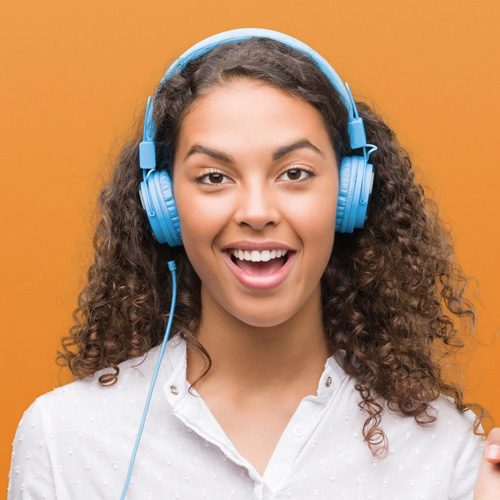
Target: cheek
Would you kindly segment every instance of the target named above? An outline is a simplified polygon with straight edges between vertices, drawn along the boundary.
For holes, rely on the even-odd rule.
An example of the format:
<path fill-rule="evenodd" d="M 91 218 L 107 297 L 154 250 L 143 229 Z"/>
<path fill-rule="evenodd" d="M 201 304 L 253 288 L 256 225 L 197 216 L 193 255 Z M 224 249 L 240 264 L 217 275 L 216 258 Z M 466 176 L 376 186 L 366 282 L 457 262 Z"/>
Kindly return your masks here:
<path fill-rule="evenodd" d="M 211 282 L 213 278 L 212 274 L 216 268 L 217 249 L 214 245 L 217 240 L 217 235 L 222 231 L 227 215 L 221 214 L 221 208 L 209 197 L 194 196 L 187 191 L 178 190 L 176 197 L 176 204 L 179 216 L 184 249 L 194 269 L 201 280 Z"/>
<path fill-rule="evenodd" d="M 293 211 L 289 211 L 289 224 L 294 228 L 300 238 L 304 253 L 305 265 L 313 277 L 318 278 L 322 275 L 330 259 L 333 247 L 335 235 L 335 224 L 337 201 L 337 183 L 328 186 L 326 182 L 322 189 L 318 190 L 313 197 L 309 197 L 302 199 L 297 199 L 293 206 Z"/>
<path fill-rule="evenodd" d="M 180 222 L 182 235 L 184 241 L 192 246 L 202 248 L 206 251 L 217 241 L 217 237 L 230 217 L 230 208 L 228 203 L 222 203 L 214 197 L 206 196 L 187 196 L 182 200 L 176 201 Z"/>
<path fill-rule="evenodd" d="M 208 283 L 212 282 L 214 278 L 213 273 L 216 268 L 214 264 L 215 254 L 210 242 L 206 236 L 207 227 L 201 223 L 201 218 L 195 221 L 191 218 L 181 225 L 181 229 L 184 249 L 189 260 L 196 273 L 202 282 Z"/>
<path fill-rule="evenodd" d="M 309 223 L 304 234 L 305 240 L 305 258 L 309 260 L 310 268 L 314 268 L 314 273 L 318 276 L 322 275 L 330 257 L 333 247 L 335 232 L 335 213 L 330 210 L 326 211 L 309 218 Z"/>
<path fill-rule="evenodd" d="M 324 247 L 325 242 L 332 241 L 334 237 L 337 200 L 337 191 L 332 187 L 324 186 L 310 195 L 293 199 L 293 203 L 288 202 L 286 211 L 289 225 L 297 230 L 300 237 L 304 239 L 303 244 L 317 244 Z"/>

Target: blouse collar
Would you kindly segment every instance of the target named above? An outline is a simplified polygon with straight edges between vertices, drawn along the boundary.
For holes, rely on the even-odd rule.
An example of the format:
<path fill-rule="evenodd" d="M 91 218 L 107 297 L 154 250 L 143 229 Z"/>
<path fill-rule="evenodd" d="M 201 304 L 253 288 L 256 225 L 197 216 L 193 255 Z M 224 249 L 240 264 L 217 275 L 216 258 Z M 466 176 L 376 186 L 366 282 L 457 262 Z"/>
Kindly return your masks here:
<path fill-rule="evenodd" d="M 187 371 L 186 344 L 186 340 L 178 334 L 168 340 L 168 346 L 165 354 L 166 358 L 166 364 L 172 368 L 163 387 L 163 388 L 169 402 L 174 406 L 185 396 L 189 389 L 189 385 L 186 377 Z M 344 349 L 338 349 L 334 354 L 327 358 L 324 365 L 324 369 L 318 383 L 317 392 L 313 397 L 322 402 L 328 400 L 333 392 L 347 376 L 340 363 L 345 355 Z"/>

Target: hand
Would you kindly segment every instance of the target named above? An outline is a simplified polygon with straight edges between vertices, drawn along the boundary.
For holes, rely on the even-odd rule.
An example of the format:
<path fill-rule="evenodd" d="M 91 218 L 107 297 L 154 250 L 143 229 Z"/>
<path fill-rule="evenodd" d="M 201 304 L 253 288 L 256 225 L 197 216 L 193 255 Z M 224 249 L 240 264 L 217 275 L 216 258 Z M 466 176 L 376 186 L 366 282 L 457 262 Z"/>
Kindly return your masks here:
<path fill-rule="evenodd" d="M 491 430 L 487 436 L 485 452 L 479 469 L 474 491 L 474 500 L 500 500 L 500 427 L 496 427 Z"/>

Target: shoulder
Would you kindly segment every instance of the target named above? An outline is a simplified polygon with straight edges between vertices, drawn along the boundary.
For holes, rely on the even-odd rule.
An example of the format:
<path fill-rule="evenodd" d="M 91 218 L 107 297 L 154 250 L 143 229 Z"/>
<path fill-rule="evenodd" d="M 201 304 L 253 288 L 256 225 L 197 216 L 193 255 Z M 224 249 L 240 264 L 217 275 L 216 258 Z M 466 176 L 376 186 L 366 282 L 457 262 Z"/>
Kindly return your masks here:
<path fill-rule="evenodd" d="M 160 352 L 161 346 L 157 345 L 142 355 L 124 361 L 118 364 L 119 371 L 117 382 L 112 385 L 103 385 L 98 381 L 102 375 L 115 372 L 112 368 L 105 368 L 96 372 L 91 376 L 67 384 L 56 388 L 38 397 L 37 400 L 42 410 L 51 414 L 72 413 L 85 409 L 106 407 L 110 409 L 120 403 L 133 401 L 136 397 L 144 398 L 145 392 L 151 381 Z M 160 385 L 176 365 L 180 352 L 177 348 L 183 340 L 176 336 L 168 340 L 162 361 L 156 385 Z"/>
<path fill-rule="evenodd" d="M 453 399 L 449 396 L 441 394 L 438 399 L 431 403 L 432 408 L 436 411 L 436 415 L 442 426 L 446 426 L 451 431 L 459 431 L 466 434 L 473 433 L 473 429 L 476 418 L 476 414 L 470 409 L 461 412 L 457 407 Z M 479 424 L 478 431 L 483 432 L 483 428 L 481 424 Z"/>
<path fill-rule="evenodd" d="M 84 419 L 88 422 L 99 421 L 103 424 L 114 419 L 120 413 L 126 413 L 129 408 L 144 404 L 145 396 L 151 382 L 161 346 L 157 345 L 143 355 L 125 360 L 118 365 L 119 371 L 117 383 L 107 386 L 100 385 L 99 378 L 103 374 L 115 372 L 110 368 L 105 368 L 95 372 L 92 376 L 72 382 L 56 388 L 37 397 L 26 411 L 22 419 L 27 420 L 36 418 L 37 413 L 43 421 L 48 431 L 56 427 L 58 435 L 68 425 L 78 425 Z M 175 366 L 181 353 L 177 348 L 182 340 L 175 336 L 168 341 L 164 354 L 155 387 L 161 386 Z"/>
<path fill-rule="evenodd" d="M 12 452 L 8 486 L 8 499 L 23 498 L 26 493 L 35 492 L 44 498 L 55 498 L 55 487 L 52 474 L 52 469 L 49 452 L 47 434 L 44 428 L 40 412 L 38 398 L 25 410 L 18 424 L 12 444 Z"/>
<path fill-rule="evenodd" d="M 137 408 L 142 408 L 161 347 L 156 346 L 143 355 L 120 363 L 118 380 L 113 386 L 103 386 L 98 382 L 101 375 L 112 372 L 111 368 L 100 370 L 90 377 L 69 383 L 38 396 L 25 410 L 18 424 L 13 442 L 9 486 L 9 498 L 21 498 L 28 491 L 34 491 L 47 498 L 68 498 L 62 473 L 68 478 L 80 478 L 82 464 L 89 460 L 89 450 L 93 450 L 95 460 L 100 457 L 99 450 L 113 449 L 121 435 L 129 438 L 131 421 L 137 419 Z M 158 385 L 167 376 L 181 353 L 180 349 L 174 349 L 180 344 L 174 336 L 167 344 L 158 377 Z"/>
<path fill-rule="evenodd" d="M 452 398 L 442 394 L 437 399 L 429 403 L 427 414 L 436 418 L 435 422 L 419 424 L 414 417 L 404 416 L 385 407 L 383 429 L 387 432 L 392 453 L 398 459 L 398 468 L 405 467 L 410 471 L 425 457 L 424 473 L 428 476 L 434 471 L 438 471 L 442 482 L 446 481 L 450 498 L 467 500 L 472 499 L 474 485 L 485 448 L 485 441 L 483 437 L 474 433 L 475 413 L 469 409 L 463 412 L 458 410 Z M 424 415 L 420 415 L 418 421 L 427 420 Z M 482 432 L 483 428 L 479 424 L 477 432 Z"/>
<path fill-rule="evenodd" d="M 468 461 L 475 456 L 477 461 L 478 457 L 481 457 L 485 446 L 485 437 L 474 433 L 474 429 L 477 416 L 470 408 L 464 411 L 458 410 L 453 399 L 445 395 L 441 395 L 438 400 L 432 403 L 438 413 L 438 419 L 440 426 L 441 436 L 448 441 L 451 448 L 453 444 L 456 451 L 455 457 L 457 461 L 462 461 L 466 456 Z M 477 432 L 482 433 L 484 430 L 481 423 L 478 423 Z"/>
<path fill-rule="evenodd" d="M 453 470 L 450 482 L 450 497 L 458 499 L 472 499 L 477 476 L 483 457 L 486 444 L 486 437 L 475 434 L 473 429 L 476 418 L 476 414 L 469 409 L 461 413 L 456 407 L 453 398 L 443 395 L 439 400 L 440 411 L 442 418 L 442 428 L 446 438 L 445 444 L 452 455 Z M 483 426 L 479 423 L 477 432 L 484 432 Z"/>
<path fill-rule="evenodd" d="M 389 409 L 387 402 L 383 401 L 384 408 L 381 426 L 387 435 L 391 450 L 397 456 L 410 452 L 416 456 L 427 456 L 430 461 L 439 462 L 443 467 L 445 463 L 451 468 L 461 468 L 467 463 L 473 468 L 478 468 L 485 445 L 484 437 L 474 433 L 475 413 L 469 409 L 462 412 L 457 408 L 452 398 L 441 393 L 438 398 L 430 402 L 426 412 L 416 416 L 408 416 L 396 411 Z M 434 422 L 427 422 L 429 417 L 435 417 Z M 483 428 L 479 424 L 477 432 L 482 432 Z"/>
<path fill-rule="evenodd" d="M 424 432 L 434 434 L 442 439 L 456 437 L 457 433 L 461 435 L 473 432 L 473 428 L 476 417 L 475 413 L 470 409 L 461 411 L 457 408 L 453 399 L 445 394 L 440 394 L 438 398 L 429 402 L 426 412 L 430 417 L 435 417 L 435 421 L 418 425 Z M 392 425 L 400 427 L 405 425 L 405 423 L 412 427 L 417 424 L 416 419 L 420 421 L 425 421 L 429 419 L 424 414 L 414 417 L 403 415 L 401 412 L 390 409 L 387 400 L 381 399 L 383 410 L 384 419 Z M 477 430 L 482 431 L 483 429 L 480 424 Z"/>

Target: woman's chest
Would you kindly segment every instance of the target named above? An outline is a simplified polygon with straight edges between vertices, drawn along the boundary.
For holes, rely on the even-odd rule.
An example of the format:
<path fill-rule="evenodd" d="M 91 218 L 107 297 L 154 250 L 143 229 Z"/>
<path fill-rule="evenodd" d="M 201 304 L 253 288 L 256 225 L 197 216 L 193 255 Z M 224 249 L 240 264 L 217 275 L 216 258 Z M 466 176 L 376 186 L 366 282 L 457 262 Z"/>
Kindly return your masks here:
<path fill-rule="evenodd" d="M 238 452 L 254 466 L 261 476 L 263 476 L 267 465 L 282 436 L 298 406 L 302 398 L 294 398 L 254 401 L 250 403 L 244 403 L 225 400 L 216 397 L 204 399 L 206 405 Z"/>

